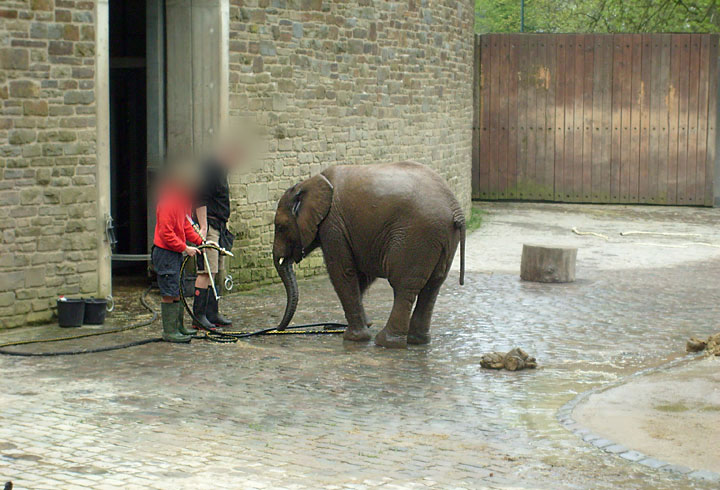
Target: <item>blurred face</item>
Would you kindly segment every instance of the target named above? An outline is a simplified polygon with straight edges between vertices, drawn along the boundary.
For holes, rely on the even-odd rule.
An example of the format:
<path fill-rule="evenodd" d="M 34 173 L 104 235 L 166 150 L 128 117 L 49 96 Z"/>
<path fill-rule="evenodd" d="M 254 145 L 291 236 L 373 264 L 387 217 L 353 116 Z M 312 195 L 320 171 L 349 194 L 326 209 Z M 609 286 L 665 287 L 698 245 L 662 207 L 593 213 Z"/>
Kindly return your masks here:
<path fill-rule="evenodd" d="M 228 143 L 221 146 L 217 154 L 219 162 L 229 170 L 242 167 L 246 160 L 246 153 L 241 143 Z"/>
<path fill-rule="evenodd" d="M 172 185 L 186 190 L 189 192 L 193 193 L 198 189 L 199 183 L 199 174 L 197 166 L 189 162 L 174 162 L 166 168 L 165 178 L 166 182 Z"/>

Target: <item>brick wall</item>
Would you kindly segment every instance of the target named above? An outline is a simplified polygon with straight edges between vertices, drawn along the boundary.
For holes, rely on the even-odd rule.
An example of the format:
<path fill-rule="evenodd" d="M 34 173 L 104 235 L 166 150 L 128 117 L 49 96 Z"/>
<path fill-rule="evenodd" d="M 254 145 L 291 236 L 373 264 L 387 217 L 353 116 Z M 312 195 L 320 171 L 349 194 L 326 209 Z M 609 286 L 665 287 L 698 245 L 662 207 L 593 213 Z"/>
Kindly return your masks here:
<path fill-rule="evenodd" d="M 462 205 L 470 211 L 473 35 L 473 2 L 468 0 L 341 1 L 317 0 L 230 0 L 230 109 L 232 115 L 249 115 L 265 127 L 270 136 L 269 151 L 259 171 L 239 177 L 232 184 L 238 212 L 230 228 L 240 232 L 237 244 L 243 250 L 234 263 L 236 275 L 245 284 L 276 280 L 271 261 L 272 222 L 276 201 L 287 187 L 333 164 L 365 164 L 412 159 L 432 166 L 445 177 Z M 322 270 L 322 258 L 315 253 L 300 270 L 301 275 Z"/>
<path fill-rule="evenodd" d="M 51 307 L 59 293 L 72 294 L 93 292 L 97 289 L 95 222 L 95 118 L 94 71 L 95 53 L 94 2 L 61 0 L 1 0 L 0 8 L 0 329 L 49 319 L 52 315 Z"/>

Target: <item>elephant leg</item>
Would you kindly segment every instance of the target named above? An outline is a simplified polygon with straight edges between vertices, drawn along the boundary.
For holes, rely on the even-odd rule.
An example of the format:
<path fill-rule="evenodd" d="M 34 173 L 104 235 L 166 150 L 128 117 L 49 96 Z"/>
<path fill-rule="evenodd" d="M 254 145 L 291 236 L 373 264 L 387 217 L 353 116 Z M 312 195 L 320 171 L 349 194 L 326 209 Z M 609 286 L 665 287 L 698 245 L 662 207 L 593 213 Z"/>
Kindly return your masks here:
<path fill-rule="evenodd" d="M 344 268 L 342 262 L 330 261 L 327 266 L 330 278 L 334 288 L 341 302 L 348 325 L 344 334 L 344 339 L 354 341 L 368 341 L 371 337 L 370 331 L 367 327 L 365 313 L 362 304 L 362 298 L 358 274 L 354 267 L 348 264 Z"/>
<path fill-rule="evenodd" d="M 369 287 L 375 280 L 375 278 L 368 276 L 364 274 L 360 273 L 358 277 L 361 297 L 361 306 L 365 325 L 368 327 L 372 326 L 372 321 L 370 321 L 364 309 L 362 301 L 366 292 Z"/>
<path fill-rule="evenodd" d="M 430 343 L 430 336 L 429 332 L 434 305 L 445 278 L 431 279 L 421 291 L 418 296 L 417 303 L 411 317 L 407 339 L 407 343 L 417 345 Z"/>
<path fill-rule="evenodd" d="M 417 296 L 417 292 L 412 290 L 406 289 L 394 288 L 394 301 L 391 313 L 386 326 L 376 335 L 375 340 L 376 345 L 382 346 L 388 348 L 405 348 L 407 345 L 407 339 L 411 310 Z"/>

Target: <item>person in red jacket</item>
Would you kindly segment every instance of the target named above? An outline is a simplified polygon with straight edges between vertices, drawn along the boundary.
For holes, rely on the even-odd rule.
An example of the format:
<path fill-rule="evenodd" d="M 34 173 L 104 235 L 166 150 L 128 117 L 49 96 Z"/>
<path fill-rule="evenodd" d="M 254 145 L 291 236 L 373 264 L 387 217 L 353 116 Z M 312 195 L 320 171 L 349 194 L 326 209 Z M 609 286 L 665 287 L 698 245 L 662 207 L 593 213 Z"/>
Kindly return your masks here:
<path fill-rule="evenodd" d="M 157 278 L 162 298 L 161 309 L 163 328 L 163 339 L 170 342 L 181 343 L 189 343 L 196 331 L 185 327 L 183 323 L 183 310 L 179 296 L 181 282 L 180 271 L 184 254 L 195 256 L 201 253 L 199 249 L 187 244 L 187 242 L 197 245 L 202 244 L 203 238 L 195 232 L 187 218 L 192 212 L 193 187 L 185 174 L 178 170 L 169 175 L 160 188 L 156 210 L 156 221 L 152 253 L 152 263 L 157 274 Z"/>

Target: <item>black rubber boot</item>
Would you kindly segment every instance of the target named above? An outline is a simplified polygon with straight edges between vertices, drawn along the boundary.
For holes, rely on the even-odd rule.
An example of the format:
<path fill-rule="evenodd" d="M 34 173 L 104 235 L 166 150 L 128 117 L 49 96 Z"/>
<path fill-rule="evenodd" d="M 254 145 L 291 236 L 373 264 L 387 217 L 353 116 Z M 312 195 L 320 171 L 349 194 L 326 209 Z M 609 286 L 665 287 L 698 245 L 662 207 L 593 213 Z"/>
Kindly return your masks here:
<path fill-rule="evenodd" d="M 189 343 L 193 336 L 184 335 L 178 331 L 178 316 L 177 312 L 180 308 L 179 303 L 161 303 L 161 311 L 163 327 L 163 332 L 162 339 L 168 342 L 179 343 Z"/>
<path fill-rule="evenodd" d="M 178 330 L 181 334 L 185 335 L 194 336 L 197 334 L 197 330 L 193 328 L 187 327 L 184 324 L 184 308 L 183 304 L 179 302 L 175 302 L 178 306 L 177 317 L 178 315 Z"/>
<path fill-rule="evenodd" d="M 216 299 L 212 290 L 213 289 L 208 288 L 208 305 L 206 311 L 206 319 L 213 324 L 218 327 L 224 328 L 228 328 L 232 326 L 232 321 L 222 316 L 219 312 L 218 298 Z"/>
<path fill-rule="evenodd" d="M 199 329 L 204 329 L 212 331 L 217 331 L 217 328 L 207 319 L 206 314 L 207 310 L 209 293 L 212 292 L 207 288 L 203 289 L 195 288 L 195 295 L 193 305 L 193 313 L 196 319 L 193 320 L 193 327 Z"/>

